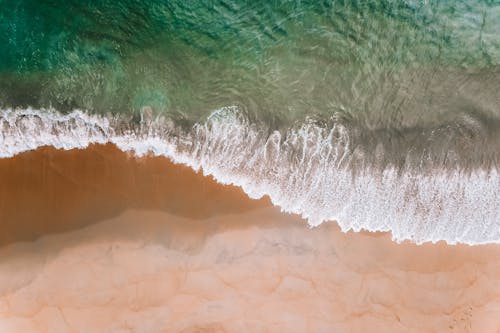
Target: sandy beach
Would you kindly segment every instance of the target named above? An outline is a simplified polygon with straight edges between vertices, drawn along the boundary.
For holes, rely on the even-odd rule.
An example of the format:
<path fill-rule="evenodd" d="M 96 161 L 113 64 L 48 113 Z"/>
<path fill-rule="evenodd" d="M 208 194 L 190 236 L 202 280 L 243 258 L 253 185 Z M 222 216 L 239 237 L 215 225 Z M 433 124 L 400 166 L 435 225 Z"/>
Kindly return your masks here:
<path fill-rule="evenodd" d="M 61 151 L 47 147 L 0 160 L 0 312 L 0 332 L 385 332 L 500 332 L 500 245 L 470 246 L 463 245 L 394 243 L 387 233 L 342 233 L 334 222 L 311 229 L 301 217 L 282 213 L 266 199 L 250 200 L 239 188 L 217 184 L 213 179 L 159 157 L 135 158 L 109 145 L 95 145 L 83 150 Z"/>

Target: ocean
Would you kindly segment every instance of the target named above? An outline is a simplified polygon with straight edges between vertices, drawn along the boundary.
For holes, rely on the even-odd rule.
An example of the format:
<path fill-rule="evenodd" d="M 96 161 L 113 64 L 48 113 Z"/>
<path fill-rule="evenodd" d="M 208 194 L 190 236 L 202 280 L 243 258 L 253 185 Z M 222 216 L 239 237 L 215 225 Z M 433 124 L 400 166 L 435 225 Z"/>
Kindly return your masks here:
<path fill-rule="evenodd" d="M 395 241 L 464 243 L 469 245 L 500 243 L 500 32 L 500 4 L 496 1 L 225 1 L 68 1 L 0 0 L 0 157 L 7 158 L 48 145 L 66 150 L 108 143 L 137 156 L 163 156 L 214 177 L 220 183 L 240 186 L 252 198 L 267 197 L 285 212 L 302 215 L 312 227 L 334 220 L 343 231 L 389 231 Z"/>

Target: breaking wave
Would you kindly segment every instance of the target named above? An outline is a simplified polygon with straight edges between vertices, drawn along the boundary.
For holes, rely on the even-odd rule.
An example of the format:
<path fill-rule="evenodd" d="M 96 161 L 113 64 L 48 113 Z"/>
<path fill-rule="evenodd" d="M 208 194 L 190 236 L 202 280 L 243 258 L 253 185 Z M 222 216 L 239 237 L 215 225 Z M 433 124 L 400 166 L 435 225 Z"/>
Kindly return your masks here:
<path fill-rule="evenodd" d="M 138 156 L 150 154 L 167 157 L 178 163 L 182 163 L 213 177 L 221 183 L 241 186 L 250 197 L 257 198 L 268 195 L 273 203 L 286 212 L 301 214 L 313 227 L 327 221 L 336 221 L 343 230 L 389 231 L 396 241 L 410 240 L 417 243 L 444 241 L 450 244 L 461 243 L 471 244 L 500 243 L 500 176 L 497 168 L 495 150 L 482 149 L 480 157 L 463 138 L 478 138 L 478 131 L 485 131 L 482 119 L 465 116 L 460 121 L 417 132 L 407 130 L 413 141 L 422 143 L 402 147 L 409 142 L 408 137 L 387 136 L 379 131 L 362 131 L 357 127 L 339 118 L 333 118 L 327 122 L 307 121 L 285 132 L 271 131 L 249 122 L 236 106 L 216 110 L 206 121 L 186 130 L 161 117 L 154 119 L 144 112 L 140 123 L 135 124 L 122 117 L 93 115 L 80 111 L 64 114 L 48 110 L 4 110 L 0 112 L 0 157 L 6 158 L 25 151 L 48 145 L 63 149 L 84 148 L 93 143 L 112 143 L 124 151 L 131 151 Z M 493 131 L 486 131 L 480 142 L 489 142 L 498 140 Z M 470 161 L 483 161 L 482 165 L 465 162 L 471 153 Z"/>

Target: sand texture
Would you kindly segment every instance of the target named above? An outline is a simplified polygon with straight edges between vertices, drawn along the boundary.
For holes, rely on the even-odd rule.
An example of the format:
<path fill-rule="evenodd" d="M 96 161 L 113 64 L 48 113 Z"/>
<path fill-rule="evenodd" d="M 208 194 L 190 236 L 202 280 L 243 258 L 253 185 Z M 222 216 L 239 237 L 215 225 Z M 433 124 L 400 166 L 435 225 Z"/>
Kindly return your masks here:
<path fill-rule="evenodd" d="M 268 200 L 249 200 L 239 188 L 222 185 L 183 166 L 175 165 L 163 158 L 133 158 L 109 145 L 89 147 L 85 150 L 61 151 L 45 147 L 0 162 L 0 332 L 135 332 L 468 332 L 489 333 L 500 332 L 500 246 L 450 246 L 443 243 L 421 245 L 393 243 L 388 233 L 342 233 L 334 223 L 325 223 L 311 230 L 300 217 L 280 213 Z"/>

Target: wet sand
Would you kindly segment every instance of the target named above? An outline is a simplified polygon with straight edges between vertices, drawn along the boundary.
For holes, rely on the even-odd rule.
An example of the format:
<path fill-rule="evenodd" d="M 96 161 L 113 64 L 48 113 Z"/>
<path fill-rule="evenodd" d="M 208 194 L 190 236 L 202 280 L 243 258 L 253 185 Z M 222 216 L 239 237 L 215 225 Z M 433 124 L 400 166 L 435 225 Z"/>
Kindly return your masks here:
<path fill-rule="evenodd" d="M 253 208 L 271 205 L 268 200 L 248 200 L 247 196 L 239 189 L 231 186 L 222 186 L 210 177 L 204 177 L 201 172 L 195 173 L 189 167 L 172 163 L 166 158 L 154 157 L 137 159 L 117 149 L 114 145 L 92 145 L 83 151 L 77 149 L 66 151 L 45 147 L 20 154 L 8 159 L 0 159 L 0 219 L 2 228 L 7 232 L 0 233 L 0 245 L 18 241 L 33 240 L 42 235 L 73 230 L 118 215 L 126 209 L 157 209 L 176 215 L 196 219 L 201 219 L 216 215 L 243 212 Z"/>
<path fill-rule="evenodd" d="M 109 145 L 96 146 L 84 150 L 60 151 L 50 148 L 43 148 L 0 161 L 0 304 L 0 332 L 451 332 L 500 332 L 500 246 L 449 246 L 443 243 L 418 246 L 409 243 L 395 244 L 386 233 L 341 233 L 334 223 L 327 223 L 311 230 L 300 217 L 280 213 L 268 200 L 249 200 L 239 188 L 220 185 L 208 177 L 162 158 L 133 158 Z"/>

